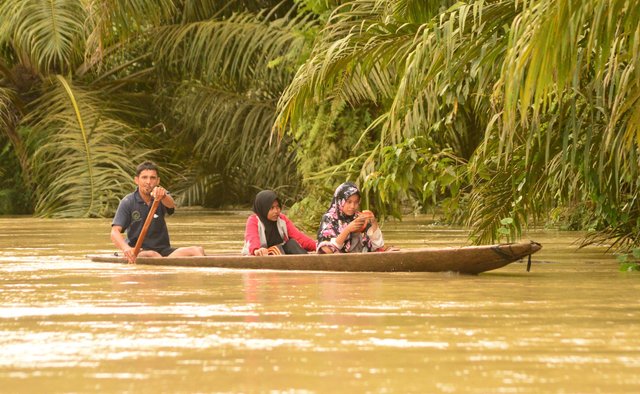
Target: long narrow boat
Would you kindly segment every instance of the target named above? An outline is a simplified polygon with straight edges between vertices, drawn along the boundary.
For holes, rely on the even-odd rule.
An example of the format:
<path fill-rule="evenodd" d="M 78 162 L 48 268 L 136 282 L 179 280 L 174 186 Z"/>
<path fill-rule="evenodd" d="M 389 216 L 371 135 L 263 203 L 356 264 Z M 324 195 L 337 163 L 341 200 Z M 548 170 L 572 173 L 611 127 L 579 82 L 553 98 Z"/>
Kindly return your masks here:
<path fill-rule="evenodd" d="M 328 254 L 285 255 L 269 256 L 246 256 L 226 254 L 191 257 L 137 258 L 137 264 L 167 266 L 210 267 L 246 269 L 295 270 L 365 272 L 456 272 L 468 274 L 476 274 L 500 268 L 528 256 L 530 261 L 530 256 L 543 247 L 538 243 L 531 241 L 517 243 L 480 246 L 424 248 L 372 253 Z M 123 257 L 111 255 L 88 255 L 89 259 L 94 262 L 119 263 L 127 263 Z"/>

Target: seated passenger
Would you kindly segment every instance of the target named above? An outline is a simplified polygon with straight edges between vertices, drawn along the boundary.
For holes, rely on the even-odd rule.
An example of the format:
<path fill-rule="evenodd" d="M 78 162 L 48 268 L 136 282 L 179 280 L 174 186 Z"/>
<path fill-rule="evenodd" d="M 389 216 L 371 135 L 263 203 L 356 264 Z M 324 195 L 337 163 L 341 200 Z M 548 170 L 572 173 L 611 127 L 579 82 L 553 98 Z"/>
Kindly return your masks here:
<path fill-rule="evenodd" d="M 253 213 L 247 220 L 245 234 L 245 243 L 241 254 L 258 256 L 284 254 L 305 254 L 309 251 L 316 251 L 316 242 L 296 228 L 294 224 L 281 212 L 281 206 L 276 193 L 270 190 L 264 190 L 257 194 L 254 202 Z"/>
<path fill-rule="evenodd" d="M 322 218 L 317 236 L 318 240 L 317 253 L 335 253 L 368 252 L 376 251 L 384 247 L 384 242 L 382 234 L 375 217 L 372 212 L 368 211 L 359 212 L 360 193 L 356 185 L 349 181 L 340 185 L 336 190 L 329 208 Z"/>

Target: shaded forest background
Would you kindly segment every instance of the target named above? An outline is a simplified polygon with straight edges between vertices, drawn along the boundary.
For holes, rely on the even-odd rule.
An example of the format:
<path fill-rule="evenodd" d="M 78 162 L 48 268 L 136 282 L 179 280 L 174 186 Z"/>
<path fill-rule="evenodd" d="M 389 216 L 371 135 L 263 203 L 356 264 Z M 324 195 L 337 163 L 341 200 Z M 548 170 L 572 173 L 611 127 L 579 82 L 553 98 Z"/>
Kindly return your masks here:
<path fill-rule="evenodd" d="M 292 214 L 313 229 L 337 184 L 353 179 L 363 188 L 364 205 L 383 217 L 437 209 L 447 222 L 469 225 L 476 243 L 516 237 L 527 224 L 587 230 L 586 242 L 607 242 L 620 249 L 639 246 L 640 9 L 636 1 L 557 1 L 289 0 L 279 1 L 259 0 L 1 0 L 0 7 L 0 214 L 33 214 L 45 217 L 102 217 L 112 215 L 121 197 L 132 190 L 133 168 L 144 159 L 152 159 L 162 166 L 161 179 L 183 205 L 214 207 L 248 204 L 259 189 L 275 189 L 291 207 Z"/>

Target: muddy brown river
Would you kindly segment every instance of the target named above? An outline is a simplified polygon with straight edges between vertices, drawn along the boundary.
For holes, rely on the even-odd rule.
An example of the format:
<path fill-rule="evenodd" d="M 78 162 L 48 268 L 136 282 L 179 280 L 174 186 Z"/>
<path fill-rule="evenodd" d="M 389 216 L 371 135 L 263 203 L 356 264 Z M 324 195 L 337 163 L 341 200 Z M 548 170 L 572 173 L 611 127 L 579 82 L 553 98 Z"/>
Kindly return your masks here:
<path fill-rule="evenodd" d="M 543 243 L 543 250 L 535 255 L 530 273 L 524 261 L 473 277 L 449 273 L 356 273 L 300 272 L 134 266 L 89 262 L 85 254 L 114 252 L 109 239 L 110 220 L 48 220 L 26 217 L 0 218 L 0 392 L 125 392 L 414 393 L 626 393 L 640 392 L 640 272 L 620 272 L 615 258 L 597 247 L 578 249 L 574 243 L 582 235 L 574 232 L 530 231 L 525 238 Z M 169 228 L 174 246 L 201 245 L 209 252 L 241 250 L 246 212 L 185 211 L 169 219 Z M 387 243 L 403 248 L 423 246 L 460 246 L 468 243 L 465 230 L 434 225 L 426 216 L 385 223 L 383 230 Z"/>

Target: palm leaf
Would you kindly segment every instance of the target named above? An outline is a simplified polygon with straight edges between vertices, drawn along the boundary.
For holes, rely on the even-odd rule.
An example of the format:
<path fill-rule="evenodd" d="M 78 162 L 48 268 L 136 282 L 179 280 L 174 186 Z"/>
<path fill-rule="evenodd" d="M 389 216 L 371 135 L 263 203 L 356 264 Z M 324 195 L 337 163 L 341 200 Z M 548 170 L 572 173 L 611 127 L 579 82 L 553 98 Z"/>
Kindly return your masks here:
<path fill-rule="evenodd" d="M 294 33 L 298 29 L 304 29 L 313 22 L 304 16 L 295 17 L 291 14 L 274 20 L 271 14 L 264 12 L 257 15 L 247 13 L 237 14 L 225 20 L 210 20 L 182 25 L 168 26 L 157 31 L 156 45 L 152 50 L 162 69 L 186 74 L 203 81 L 222 83 L 243 90 L 248 82 L 260 81 L 269 83 L 280 82 L 281 88 L 289 79 L 277 73 L 290 74 L 291 61 L 296 61 L 305 43 L 304 35 Z"/>
<path fill-rule="evenodd" d="M 29 142 L 35 147 L 31 163 L 39 183 L 36 190 L 36 214 L 43 216 L 70 217 L 102 217 L 113 212 L 121 196 L 131 189 L 132 172 L 136 164 L 146 152 L 128 146 L 133 131 L 129 126 L 114 118 L 102 97 L 74 86 L 65 79 L 59 76 L 50 83 L 48 91 L 34 104 L 34 110 L 25 118 L 24 125 L 33 128 Z"/>
<path fill-rule="evenodd" d="M 69 71 L 78 60 L 82 58 L 83 49 L 84 19 L 85 13 L 79 1 L 53 0 L 45 2 L 33 0 L 7 0 L 0 7 L 0 15 L 8 17 L 0 34 L 0 39 L 9 40 L 19 53 L 28 55 L 32 64 L 36 65 L 41 72 L 60 71 Z"/>
<path fill-rule="evenodd" d="M 292 75 L 294 65 L 305 45 L 306 38 L 296 31 L 305 29 L 314 22 L 304 15 L 297 16 L 291 11 L 282 17 L 277 17 L 272 10 L 256 14 L 240 13 L 223 20 L 216 19 L 163 27 L 157 31 L 159 38 L 152 50 L 156 67 L 162 79 L 170 81 L 177 75 L 190 75 L 190 81 L 184 82 L 184 77 L 175 83 L 165 83 L 166 89 L 158 98 L 172 115 L 167 121 L 180 131 L 180 141 L 193 143 L 194 151 L 204 160 L 202 164 L 214 173 L 220 173 L 225 182 L 237 176 L 243 177 L 247 183 L 275 187 L 280 184 L 295 183 L 296 172 L 288 170 L 294 168 L 293 157 L 287 147 L 287 140 L 271 141 L 271 128 L 274 118 L 276 100 Z"/>
<path fill-rule="evenodd" d="M 288 126 L 296 129 L 304 117 L 306 109 L 328 99 L 345 100 L 354 106 L 365 101 L 377 102 L 389 97 L 392 93 L 398 70 L 403 68 L 395 63 L 391 63 L 391 58 L 401 63 L 406 57 L 406 46 L 415 32 L 415 27 L 408 24 L 384 23 L 385 4 L 373 0 L 367 1 L 348 2 L 336 9 L 319 36 L 309 59 L 299 70 L 291 83 L 280 99 L 276 127 L 282 133 Z"/>

